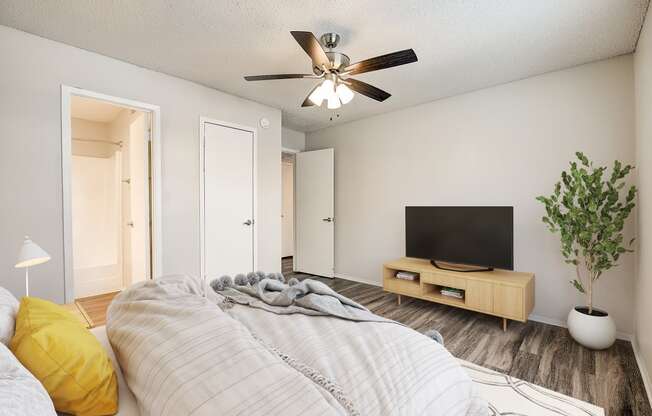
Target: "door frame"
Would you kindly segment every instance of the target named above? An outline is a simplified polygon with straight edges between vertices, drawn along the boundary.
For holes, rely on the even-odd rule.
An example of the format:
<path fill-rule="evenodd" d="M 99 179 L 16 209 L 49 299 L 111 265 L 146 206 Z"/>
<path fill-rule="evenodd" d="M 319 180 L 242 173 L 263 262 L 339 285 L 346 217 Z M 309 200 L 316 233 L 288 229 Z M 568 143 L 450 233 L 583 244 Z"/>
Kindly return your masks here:
<path fill-rule="evenodd" d="M 297 154 L 305 151 L 290 148 L 281 146 L 281 164 L 282 162 L 282 153 L 294 154 L 293 173 L 293 216 L 292 220 L 293 224 L 293 253 L 292 272 L 295 271 L 297 244 L 296 219 L 296 156 Z M 282 171 L 281 174 L 281 190 L 283 185 Z M 281 269 L 282 267 L 282 259 L 281 261 Z"/>
<path fill-rule="evenodd" d="M 210 124 L 235 129 L 252 133 L 253 138 L 252 173 L 253 182 L 252 186 L 253 190 L 252 200 L 253 226 L 252 244 L 253 256 L 253 269 L 257 271 L 258 263 L 258 209 L 257 205 L 258 201 L 258 136 L 257 129 L 247 126 L 203 116 L 200 116 L 199 121 L 199 189 L 200 199 L 199 203 L 200 253 L 200 277 L 205 280 L 205 261 L 206 257 L 205 252 L 205 186 L 204 182 L 205 170 L 205 156 L 204 152 L 205 144 L 205 125 Z"/>
<path fill-rule="evenodd" d="M 72 203 L 71 180 L 72 146 L 71 100 L 72 96 L 79 96 L 108 102 L 123 107 L 129 108 L 150 114 L 151 118 L 150 122 L 151 130 L 150 136 L 151 150 L 150 173 L 152 177 L 150 207 L 150 218 L 149 237 L 151 244 L 151 263 L 150 278 L 162 275 L 162 191 L 161 142 L 161 119 L 159 106 L 61 84 L 61 132 L 62 182 L 63 196 L 62 200 L 63 214 L 64 287 L 64 298 L 66 303 L 74 302 L 74 280 L 72 234 Z"/>

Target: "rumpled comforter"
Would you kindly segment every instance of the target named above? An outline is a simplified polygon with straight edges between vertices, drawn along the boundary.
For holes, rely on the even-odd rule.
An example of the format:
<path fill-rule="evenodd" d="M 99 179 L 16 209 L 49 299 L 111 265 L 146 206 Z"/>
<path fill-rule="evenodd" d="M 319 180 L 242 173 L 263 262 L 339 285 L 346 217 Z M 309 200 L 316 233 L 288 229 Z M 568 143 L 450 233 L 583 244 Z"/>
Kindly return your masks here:
<path fill-rule="evenodd" d="M 214 292 L 199 279 L 186 276 L 169 276 L 135 285 L 117 296 L 108 311 L 107 332 L 128 384 L 138 401 L 143 415 L 390 415 L 487 415 L 487 408 L 469 377 L 452 356 L 443 347 L 409 328 L 391 323 L 353 321 L 326 316 L 280 315 L 246 305 L 232 304 L 225 312 L 217 305 L 224 305 L 224 298 Z"/>
<path fill-rule="evenodd" d="M 240 286 L 234 285 L 217 292 L 222 296 L 226 297 L 228 301 L 261 309 L 278 314 L 301 314 L 317 316 L 331 316 L 360 322 L 365 321 L 395 323 L 395 322 L 374 314 L 365 307 L 338 293 L 322 282 L 309 279 L 304 280 L 293 285 L 289 285 L 277 280 L 263 279 L 254 285 Z"/>

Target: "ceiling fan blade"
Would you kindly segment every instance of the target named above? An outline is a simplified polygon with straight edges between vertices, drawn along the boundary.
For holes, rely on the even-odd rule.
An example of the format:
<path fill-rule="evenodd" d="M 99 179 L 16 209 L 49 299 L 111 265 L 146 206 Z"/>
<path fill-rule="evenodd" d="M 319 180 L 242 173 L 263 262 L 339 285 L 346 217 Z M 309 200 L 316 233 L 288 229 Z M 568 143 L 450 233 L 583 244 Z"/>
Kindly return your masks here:
<path fill-rule="evenodd" d="M 381 102 L 385 100 L 391 96 L 389 93 L 371 85 L 355 79 L 350 78 L 345 81 L 351 89 L 361 94 L 373 99 Z"/>
<path fill-rule="evenodd" d="M 309 98 L 312 93 L 318 88 L 321 86 L 321 83 L 319 83 L 311 89 L 303 102 L 301 106 L 302 107 L 310 107 L 315 105 Z"/>
<path fill-rule="evenodd" d="M 291 31 L 292 35 L 299 44 L 310 57 L 314 65 L 315 65 L 321 70 L 322 65 L 330 68 L 330 62 L 321 45 L 312 32 L 298 31 Z"/>
<path fill-rule="evenodd" d="M 269 80 L 286 79 L 309 78 L 316 78 L 316 76 L 311 74 L 278 74 L 274 75 L 264 75 L 246 76 L 243 78 L 247 81 L 260 81 Z"/>
<path fill-rule="evenodd" d="M 418 59 L 413 49 L 407 49 L 405 50 L 399 51 L 384 55 L 379 56 L 361 61 L 350 65 L 343 70 L 345 74 L 352 75 L 379 70 L 416 62 Z"/>

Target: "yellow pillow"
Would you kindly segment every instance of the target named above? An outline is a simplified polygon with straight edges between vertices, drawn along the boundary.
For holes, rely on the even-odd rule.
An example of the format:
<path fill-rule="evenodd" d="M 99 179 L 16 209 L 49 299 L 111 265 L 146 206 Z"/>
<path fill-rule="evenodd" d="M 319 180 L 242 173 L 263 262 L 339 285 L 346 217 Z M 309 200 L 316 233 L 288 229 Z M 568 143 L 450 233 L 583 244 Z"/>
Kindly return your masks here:
<path fill-rule="evenodd" d="M 116 413 L 118 408 L 118 392 L 116 375 L 109 358 L 99 342 L 80 322 L 76 317 L 60 306 L 48 301 L 31 297 L 22 297 L 16 319 L 15 334 L 11 341 L 10 348 L 23 365 L 41 382 L 49 394 L 57 411 L 78 415 L 111 415 Z"/>

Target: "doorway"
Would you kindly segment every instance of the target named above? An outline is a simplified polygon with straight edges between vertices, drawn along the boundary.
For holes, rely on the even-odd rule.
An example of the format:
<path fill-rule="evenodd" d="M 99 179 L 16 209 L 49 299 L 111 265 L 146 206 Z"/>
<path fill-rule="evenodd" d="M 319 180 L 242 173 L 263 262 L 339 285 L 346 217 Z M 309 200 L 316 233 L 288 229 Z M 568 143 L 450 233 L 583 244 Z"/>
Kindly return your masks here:
<path fill-rule="evenodd" d="M 67 303 L 77 300 L 109 296 L 137 282 L 152 278 L 160 270 L 156 250 L 161 245 L 155 243 L 160 237 L 159 224 L 153 216 L 160 213 L 160 205 L 156 203 L 158 197 L 159 146 L 153 146 L 154 131 L 158 125 L 158 107 L 141 104 L 70 87 L 62 87 L 62 158 L 64 190 L 64 220 L 65 298 Z"/>
<path fill-rule="evenodd" d="M 200 123 L 200 219 L 201 275 L 204 279 L 250 272 L 256 270 L 256 181 L 256 133 L 255 129 L 215 120 L 201 118 Z"/>
<path fill-rule="evenodd" d="M 291 273 L 294 269 L 294 254 L 295 244 L 294 221 L 294 174 L 295 152 L 282 151 L 281 163 L 282 183 L 282 197 L 281 230 L 282 239 L 281 250 L 281 268 L 283 273 Z"/>

